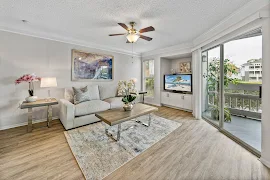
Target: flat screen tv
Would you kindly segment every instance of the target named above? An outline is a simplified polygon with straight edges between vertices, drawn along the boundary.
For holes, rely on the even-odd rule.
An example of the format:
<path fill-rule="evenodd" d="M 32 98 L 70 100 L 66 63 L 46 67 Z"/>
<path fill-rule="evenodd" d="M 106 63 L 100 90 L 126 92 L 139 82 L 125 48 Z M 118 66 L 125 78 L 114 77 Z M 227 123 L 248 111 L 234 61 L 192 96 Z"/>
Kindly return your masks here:
<path fill-rule="evenodd" d="M 169 91 L 180 92 L 186 92 L 191 93 L 192 91 L 192 75 L 190 74 L 167 74 L 169 75 L 164 75 L 164 89 Z"/>

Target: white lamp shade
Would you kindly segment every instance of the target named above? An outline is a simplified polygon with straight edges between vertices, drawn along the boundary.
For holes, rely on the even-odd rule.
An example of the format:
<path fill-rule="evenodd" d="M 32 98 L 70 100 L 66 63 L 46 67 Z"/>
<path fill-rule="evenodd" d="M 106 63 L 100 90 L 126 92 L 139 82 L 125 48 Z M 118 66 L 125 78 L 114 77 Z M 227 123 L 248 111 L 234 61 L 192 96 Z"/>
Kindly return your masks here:
<path fill-rule="evenodd" d="M 139 35 L 132 33 L 130 35 L 129 33 L 126 37 L 129 42 L 133 43 L 137 41 L 139 37 Z"/>
<path fill-rule="evenodd" d="M 40 87 L 57 87 L 57 82 L 55 77 L 47 77 L 45 78 L 41 78 L 41 82 Z"/>

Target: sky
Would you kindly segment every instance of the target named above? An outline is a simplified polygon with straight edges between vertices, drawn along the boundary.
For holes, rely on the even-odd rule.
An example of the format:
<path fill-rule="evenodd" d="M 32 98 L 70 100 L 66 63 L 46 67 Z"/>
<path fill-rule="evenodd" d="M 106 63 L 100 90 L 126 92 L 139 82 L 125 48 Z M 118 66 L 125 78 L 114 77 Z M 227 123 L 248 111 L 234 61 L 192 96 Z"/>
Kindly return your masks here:
<path fill-rule="evenodd" d="M 227 43 L 224 44 L 224 53 L 225 59 L 229 59 L 238 67 L 247 62 L 247 60 L 253 59 L 257 59 L 262 58 L 262 36 L 258 36 L 254 37 L 237 40 L 231 41 Z M 218 57 L 219 59 L 219 47 L 208 51 L 208 56 L 210 60 L 214 57 Z"/>

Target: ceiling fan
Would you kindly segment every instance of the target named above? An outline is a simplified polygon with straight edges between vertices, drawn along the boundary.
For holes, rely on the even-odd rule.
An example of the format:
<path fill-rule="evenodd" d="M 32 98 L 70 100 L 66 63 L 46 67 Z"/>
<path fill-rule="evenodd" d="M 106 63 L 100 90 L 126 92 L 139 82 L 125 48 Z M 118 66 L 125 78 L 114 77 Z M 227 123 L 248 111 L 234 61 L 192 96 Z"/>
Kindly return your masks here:
<path fill-rule="evenodd" d="M 155 31 L 154 27 L 150 26 L 142 29 L 138 31 L 135 29 L 134 28 L 134 27 L 136 23 L 134 22 L 130 22 L 131 28 L 130 28 L 126 25 L 123 23 L 117 23 L 126 30 L 127 30 L 127 33 L 111 34 L 108 36 L 128 35 L 125 37 L 127 38 L 127 42 L 125 43 L 133 43 L 137 41 L 139 37 L 140 38 L 148 41 L 151 41 L 153 38 L 142 35 L 141 34 L 146 32 Z"/>

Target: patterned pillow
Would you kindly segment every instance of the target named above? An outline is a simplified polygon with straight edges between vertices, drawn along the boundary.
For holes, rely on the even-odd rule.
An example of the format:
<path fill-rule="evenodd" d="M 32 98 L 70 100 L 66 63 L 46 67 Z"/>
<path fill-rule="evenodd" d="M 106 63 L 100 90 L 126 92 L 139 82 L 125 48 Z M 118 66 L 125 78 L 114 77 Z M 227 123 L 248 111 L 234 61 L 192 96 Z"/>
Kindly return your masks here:
<path fill-rule="evenodd" d="M 80 103 L 83 102 L 92 100 L 90 98 L 90 94 L 89 94 L 87 86 L 83 88 L 78 88 L 72 87 L 74 92 L 74 103 L 75 105 Z"/>

